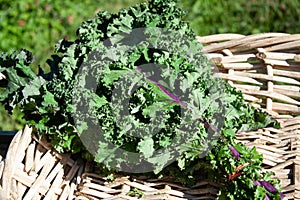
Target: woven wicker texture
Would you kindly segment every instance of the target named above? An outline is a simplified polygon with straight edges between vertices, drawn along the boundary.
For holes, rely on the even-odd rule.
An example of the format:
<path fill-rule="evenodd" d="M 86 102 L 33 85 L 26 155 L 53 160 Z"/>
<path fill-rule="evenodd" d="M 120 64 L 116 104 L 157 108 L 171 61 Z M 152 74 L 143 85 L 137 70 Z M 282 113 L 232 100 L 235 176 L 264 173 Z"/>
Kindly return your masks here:
<path fill-rule="evenodd" d="M 285 194 L 288 199 L 300 199 L 300 116 L 296 116 L 300 114 L 300 35 L 292 35 L 280 33 L 271 33 L 246 36 L 235 34 L 226 34 L 200 37 L 196 37 L 204 46 L 203 51 L 216 66 L 216 75 L 225 79 L 232 85 L 242 91 L 246 100 L 251 104 L 268 112 L 281 123 L 282 129 L 267 128 L 245 133 L 239 133 L 238 140 L 250 147 L 256 146 L 258 151 L 264 155 L 263 164 L 264 169 L 275 172 L 275 177 L 280 179 Z M 7 196 L 11 199 L 80 199 L 84 200 L 97 199 L 137 199 L 138 194 L 144 194 L 144 199 L 215 199 L 218 189 L 217 185 L 208 181 L 204 180 L 193 187 L 187 188 L 175 182 L 160 179 L 154 180 L 121 176 L 113 182 L 108 182 L 105 178 L 98 175 L 89 164 L 73 158 L 68 155 L 61 155 L 54 151 L 46 141 L 36 139 L 29 127 L 25 127 L 24 131 L 19 131 L 12 142 L 7 153 L 5 161 L 0 160 L 0 196 L 0 200 Z"/>
<path fill-rule="evenodd" d="M 136 179 L 132 179 L 132 177 L 118 177 L 113 183 L 108 183 L 106 179 L 93 173 L 86 173 L 82 175 L 83 181 L 79 187 L 79 192 L 76 194 L 78 195 L 76 199 L 106 199 L 115 200 L 119 199 L 130 200 L 136 199 L 139 197 L 143 197 L 143 199 L 151 200 L 166 199 L 182 200 L 191 199 L 216 199 L 216 195 L 218 192 L 218 188 L 216 184 L 208 181 L 202 181 L 190 188 L 185 187 L 176 182 L 172 182 L 169 180 L 165 180 L 158 179 L 154 180 L 144 179 L 144 180 L 139 177 Z M 137 193 L 133 193 L 136 189 Z"/>
<path fill-rule="evenodd" d="M 52 150 L 50 145 L 46 142 L 42 140 L 37 140 L 32 133 L 32 129 L 26 126 L 24 130 L 18 132 L 12 141 L 6 155 L 4 168 L 1 179 L 2 185 L 0 196 L 0 199 L 18 199 L 23 200 L 42 199 L 73 199 L 73 194 L 80 180 L 80 176 L 84 168 L 83 164 L 80 160 L 76 161 L 72 160 L 69 155 L 61 155 Z"/>
<path fill-rule="evenodd" d="M 283 190 L 288 198 L 300 199 L 300 115 L 300 34 L 291 35 L 283 33 L 267 33 L 247 36 L 236 34 L 226 34 L 198 37 L 197 38 L 204 46 L 203 51 L 215 65 L 217 71 L 216 75 L 227 80 L 233 86 L 242 91 L 246 100 L 251 104 L 268 112 L 281 123 L 281 129 L 267 128 L 256 131 L 238 134 L 238 139 L 249 147 L 256 146 L 258 151 L 263 154 L 263 163 L 266 170 L 275 172 L 275 177 L 280 179 L 282 184 Z"/>
<path fill-rule="evenodd" d="M 203 52 L 207 54 L 211 61 L 216 64 L 219 70 L 218 76 L 229 81 L 230 84 L 243 92 L 245 99 L 249 101 L 256 106 L 264 108 L 270 111 L 274 111 L 280 114 L 300 114 L 300 92 L 300 34 L 296 34 L 292 35 L 279 33 L 270 33 L 268 34 L 261 34 L 246 36 L 231 34 L 216 35 L 197 38 L 202 44 L 211 44 L 204 47 Z M 218 43 L 215 42 L 222 41 Z M 271 114 L 276 115 L 276 113 Z"/>
<path fill-rule="evenodd" d="M 22 200 L 43 199 L 47 200 L 52 199 L 57 199 L 61 200 L 68 199 L 88 200 L 95 199 L 108 199 L 112 200 L 123 199 L 125 200 L 138 199 L 138 194 L 133 192 L 136 190 L 145 195 L 143 199 L 172 199 L 176 200 L 193 199 L 215 199 L 218 192 L 218 186 L 214 183 L 205 180 L 190 188 L 184 187 L 177 183 L 172 181 L 159 179 L 155 180 L 149 180 L 144 178 L 133 179 L 129 177 L 118 177 L 114 182 L 110 182 L 104 177 L 98 175 L 89 163 L 84 163 L 79 159 L 76 161 L 70 158 L 70 155 L 63 155 L 59 154 L 45 141 L 37 139 L 27 125 L 23 131 L 19 131 L 12 141 L 6 156 L 6 162 L 1 162 L 0 167 L 1 186 L 0 187 L 0 199 L 18 199 Z"/>

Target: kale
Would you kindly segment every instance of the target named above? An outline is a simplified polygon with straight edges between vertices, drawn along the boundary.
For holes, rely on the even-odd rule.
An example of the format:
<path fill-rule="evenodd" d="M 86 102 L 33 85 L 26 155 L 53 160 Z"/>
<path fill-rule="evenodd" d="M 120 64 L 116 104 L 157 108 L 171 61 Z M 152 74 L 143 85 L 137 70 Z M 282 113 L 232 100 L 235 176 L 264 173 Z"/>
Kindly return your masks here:
<path fill-rule="evenodd" d="M 208 174 L 212 171 L 216 178 L 224 177 L 224 174 L 233 173 L 233 167 L 250 162 L 250 168 L 242 174 L 245 181 L 262 179 L 273 182 L 268 176 L 261 173 L 261 157 L 254 149 L 248 150 L 243 145 L 235 143 L 235 133 L 246 130 L 252 130 L 268 126 L 279 126 L 276 122 L 267 114 L 250 106 L 244 102 L 242 94 L 223 80 L 214 76 L 213 67 L 201 52 L 202 45 L 195 40 L 195 34 L 183 19 L 184 11 L 177 7 L 175 0 L 149 0 L 149 3 L 142 3 L 114 14 L 99 12 L 96 17 L 82 23 L 77 32 L 77 39 L 73 41 L 62 40 L 57 43 L 54 56 L 47 61 L 52 71 L 46 74 L 41 72 L 37 75 L 31 71 L 30 66 L 33 58 L 29 51 L 24 50 L 1 54 L 0 63 L 0 85 L 3 89 L 0 95 L 0 100 L 10 112 L 19 104 L 29 125 L 33 125 L 41 136 L 46 136 L 57 151 L 62 152 L 82 153 L 86 157 L 91 157 L 97 162 L 111 169 L 137 173 L 145 173 L 151 171 L 168 174 L 164 169 L 176 161 L 178 166 L 172 176 L 182 170 L 182 176 L 175 177 L 185 182 L 196 173 L 202 163 L 209 163 Z M 248 182 L 242 189 L 249 192 L 237 194 L 239 181 L 244 181 L 238 178 L 229 183 L 232 187 L 222 189 L 221 198 L 229 191 L 229 197 L 241 199 L 256 191 L 257 198 L 267 194 L 271 196 L 263 187 L 255 187 Z M 280 197 L 277 193 L 272 196 Z"/>

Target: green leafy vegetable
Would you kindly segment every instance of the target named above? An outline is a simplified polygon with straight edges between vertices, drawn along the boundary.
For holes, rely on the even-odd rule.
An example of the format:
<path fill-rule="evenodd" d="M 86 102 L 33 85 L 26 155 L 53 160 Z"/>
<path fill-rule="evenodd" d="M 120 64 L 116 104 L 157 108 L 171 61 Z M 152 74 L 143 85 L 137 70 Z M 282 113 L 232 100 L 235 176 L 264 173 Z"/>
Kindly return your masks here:
<path fill-rule="evenodd" d="M 186 183 L 196 179 L 197 172 L 204 166 L 203 171 L 211 175 L 222 184 L 220 199 L 229 199 L 261 198 L 265 195 L 280 198 L 278 183 L 270 179 L 269 175 L 261 172 L 262 157 L 253 149 L 246 149 L 243 145 L 235 143 L 235 132 L 277 125 L 267 114 L 244 103 L 242 95 L 223 80 L 214 77 L 211 67 L 207 59 L 201 52 L 202 46 L 195 39 L 195 34 L 189 27 L 188 23 L 182 20 L 184 12 L 176 6 L 176 0 L 149 0 L 149 4 L 145 3 L 121 10 L 116 15 L 105 12 L 98 13 L 96 18 L 83 22 L 77 32 L 77 40 L 70 42 L 62 39 L 56 46 L 56 53 L 48 63 L 51 68 L 51 73 L 35 75 L 29 68 L 33 56 L 26 50 L 16 51 L 11 54 L 3 53 L 0 59 L 0 73 L 6 78 L 0 80 L 0 84 L 3 89 L 0 96 L 0 100 L 10 112 L 19 103 L 28 123 L 35 126 L 39 134 L 45 136 L 59 152 L 69 151 L 90 157 L 109 168 L 134 172 L 154 171 L 156 173 L 169 174 Z M 276 186 L 276 192 L 270 192 L 267 187 L 257 187 L 252 182 L 263 180 Z M 177 165 L 174 170 L 162 170 L 169 165 L 166 169 L 171 169 L 175 160 Z"/>

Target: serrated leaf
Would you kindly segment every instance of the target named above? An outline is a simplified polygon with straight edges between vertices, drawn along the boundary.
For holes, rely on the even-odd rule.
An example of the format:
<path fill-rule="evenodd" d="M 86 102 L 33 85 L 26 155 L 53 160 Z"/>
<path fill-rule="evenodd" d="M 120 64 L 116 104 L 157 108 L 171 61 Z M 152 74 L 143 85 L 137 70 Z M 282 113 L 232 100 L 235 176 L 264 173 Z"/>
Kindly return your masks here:
<path fill-rule="evenodd" d="M 186 162 L 185 158 L 180 157 L 178 160 L 178 167 L 182 170 L 186 169 L 185 168 Z"/>
<path fill-rule="evenodd" d="M 93 93 L 92 94 L 92 99 L 91 99 L 89 104 L 93 109 L 97 109 L 108 103 L 108 102 L 105 97 L 101 96 L 103 97 L 99 97 L 97 94 Z"/>
<path fill-rule="evenodd" d="M 22 91 L 24 98 L 28 98 L 30 96 L 40 95 L 40 89 L 45 82 L 45 80 L 40 77 L 36 77 L 36 78 L 27 84 Z"/>
<path fill-rule="evenodd" d="M 57 106 L 58 104 L 58 103 L 55 99 L 53 94 L 48 91 L 46 91 L 46 92 L 43 96 L 43 100 L 42 105 L 47 106 L 45 107 L 50 106 Z"/>
<path fill-rule="evenodd" d="M 154 173 L 157 174 L 162 170 L 172 157 L 171 158 L 170 152 L 165 152 L 160 154 L 159 154 L 154 157 L 149 158 L 148 161 L 154 164 L 155 168 Z"/>
<path fill-rule="evenodd" d="M 108 85 L 114 82 L 120 78 L 124 76 L 129 73 L 131 72 L 127 70 L 109 70 L 105 72 L 104 77 L 102 80 L 106 85 Z"/>
<path fill-rule="evenodd" d="M 154 142 L 152 138 L 148 137 L 146 138 L 145 138 L 138 143 L 138 147 L 137 148 L 140 153 L 142 153 L 145 158 L 148 158 L 152 156 L 154 151 L 155 151 L 154 146 Z"/>

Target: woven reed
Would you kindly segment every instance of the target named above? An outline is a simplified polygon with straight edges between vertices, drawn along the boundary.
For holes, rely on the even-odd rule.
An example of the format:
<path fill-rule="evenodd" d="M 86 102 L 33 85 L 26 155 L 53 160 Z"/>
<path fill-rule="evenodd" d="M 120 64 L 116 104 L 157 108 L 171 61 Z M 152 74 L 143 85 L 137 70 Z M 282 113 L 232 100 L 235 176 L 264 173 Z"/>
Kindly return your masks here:
<path fill-rule="evenodd" d="M 18 199 L 22 200 L 43 199 L 47 200 L 52 199 L 57 199 L 61 200 L 66 199 L 91 200 L 91 199 L 128 200 L 138 199 L 138 197 L 132 195 L 131 191 L 137 190 L 141 194 L 145 195 L 144 199 L 172 199 L 176 200 L 193 199 L 215 199 L 218 191 L 218 186 L 214 183 L 204 180 L 190 188 L 184 187 L 178 183 L 169 180 L 155 179 L 151 180 L 139 177 L 135 179 L 125 176 L 119 176 L 113 182 L 109 182 L 105 177 L 98 175 L 88 163 L 84 163 L 81 159 L 76 160 L 72 159 L 69 154 L 58 154 L 46 140 L 38 140 L 32 132 L 32 129 L 27 126 L 23 131 L 19 131 L 12 141 L 6 156 L 5 163 L 1 161 L 0 168 L 1 185 L 0 190 L 0 199 Z"/>
<path fill-rule="evenodd" d="M 200 37 L 196 37 L 204 46 L 203 51 L 216 66 L 216 75 L 225 79 L 232 85 L 242 91 L 246 100 L 251 104 L 268 112 L 281 123 L 282 129 L 267 128 L 238 135 L 238 140 L 250 147 L 256 146 L 258 151 L 263 154 L 263 166 L 265 170 L 275 172 L 275 177 L 280 179 L 285 194 L 288 199 L 300 199 L 300 148 L 299 144 L 300 122 L 299 109 L 300 101 L 300 35 L 292 35 L 280 33 L 271 33 L 246 36 L 235 34 L 226 34 Z M 0 199 L 22 199 L 26 200 L 37 199 L 79 199 L 83 200 L 98 199 L 138 199 L 132 195 L 134 190 L 139 191 L 135 194 L 145 194 L 144 199 L 215 199 L 218 192 L 218 186 L 211 182 L 204 180 L 192 187 L 188 188 L 170 180 L 157 179 L 153 180 L 137 177 L 118 176 L 115 181 L 110 182 L 104 177 L 99 176 L 90 165 L 79 159 L 72 158 L 69 154 L 59 154 L 44 140 L 37 140 L 29 126 L 24 129 L 14 137 L 4 160 L 0 159 L 0 176 L 1 180 L 0 193 Z"/>
<path fill-rule="evenodd" d="M 296 34 L 292 35 L 283 33 L 268 33 L 246 36 L 235 34 L 224 34 L 200 37 L 196 37 L 204 46 L 203 51 L 215 65 L 215 71 L 217 76 L 227 80 L 231 85 L 242 91 L 245 99 L 254 106 L 264 110 L 270 114 L 281 123 L 281 129 L 267 128 L 251 132 L 238 134 L 238 140 L 250 147 L 256 146 L 258 151 L 263 154 L 263 165 L 266 171 L 272 171 L 276 173 L 275 177 L 280 179 L 283 190 L 286 196 L 291 199 L 300 199 L 300 111 L 300 34 Z"/>

